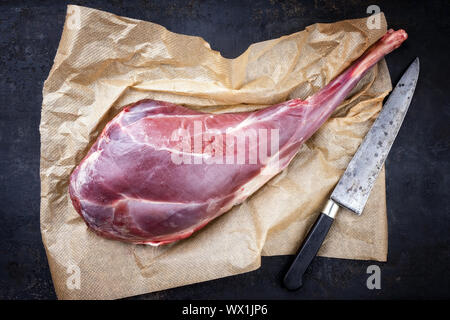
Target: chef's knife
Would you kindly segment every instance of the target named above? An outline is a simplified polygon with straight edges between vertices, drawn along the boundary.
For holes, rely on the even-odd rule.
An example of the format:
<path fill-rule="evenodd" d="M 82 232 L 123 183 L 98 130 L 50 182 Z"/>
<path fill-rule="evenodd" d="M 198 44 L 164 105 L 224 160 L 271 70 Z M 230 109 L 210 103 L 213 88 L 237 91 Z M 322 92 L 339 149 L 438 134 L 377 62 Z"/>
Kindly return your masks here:
<path fill-rule="evenodd" d="M 340 207 L 346 208 L 358 215 L 362 213 L 373 185 L 397 135 L 409 106 L 415 89 L 419 73 L 419 60 L 417 57 L 403 75 L 388 99 L 378 117 L 367 134 L 331 195 L 325 207 L 308 233 L 284 279 L 284 284 L 286 288 L 293 290 L 300 288 L 303 282 L 303 275 L 320 248 L 329 230 Z"/>

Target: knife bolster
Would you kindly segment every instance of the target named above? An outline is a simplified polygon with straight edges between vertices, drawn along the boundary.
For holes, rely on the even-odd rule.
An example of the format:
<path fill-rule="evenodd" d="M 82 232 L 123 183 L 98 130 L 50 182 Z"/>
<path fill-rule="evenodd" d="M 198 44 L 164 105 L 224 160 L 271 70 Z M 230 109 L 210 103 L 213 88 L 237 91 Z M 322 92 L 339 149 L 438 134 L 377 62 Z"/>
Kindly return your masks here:
<path fill-rule="evenodd" d="M 321 212 L 321 213 L 325 214 L 330 217 L 334 219 L 338 211 L 339 207 L 340 206 L 333 201 L 334 200 L 329 199 L 326 204 L 324 208 Z"/>

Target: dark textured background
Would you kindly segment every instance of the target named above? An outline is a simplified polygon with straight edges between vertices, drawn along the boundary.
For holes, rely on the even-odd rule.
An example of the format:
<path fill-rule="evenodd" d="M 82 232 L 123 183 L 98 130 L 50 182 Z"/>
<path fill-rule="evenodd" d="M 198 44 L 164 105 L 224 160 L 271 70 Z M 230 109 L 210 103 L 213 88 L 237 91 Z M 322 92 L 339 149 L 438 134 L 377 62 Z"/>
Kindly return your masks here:
<path fill-rule="evenodd" d="M 296 32 L 313 23 L 365 17 L 367 5 L 378 4 L 384 12 L 390 27 L 406 29 L 410 37 L 402 47 L 386 58 L 394 83 L 398 80 L 402 72 L 416 55 L 420 57 L 421 73 L 415 96 L 400 133 L 387 160 L 387 198 L 389 229 L 389 254 L 387 263 L 318 258 L 313 262 L 303 289 L 296 292 L 288 292 L 282 288 L 280 280 L 292 256 L 263 257 L 261 269 L 245 274 L 140 296 L 137 299 L 242 299 L 311 299 L 334 298 L 354 299 L 393 298 L 450 298 L 449 252 L 450 142 L 449 63 L 449 21 L 450 13 L 448 1 L 424 1 L 416 3 L 409 1 L 244 1 L 99 1 L 71 1 L 70 2 L 160 24 L 175 32 L 202 37 L 227 58 L 234 58 L 240 54 L 252 43 Z M 40 234 L 39 223 L 40 182 L 39 177 L 39 126 L 43 84 L 52 65 L 64 23 L 67 1 L 29 1 L 0 1 L 0 286 L 0 299 L 56 299 Z M 366 267 L 372 264 L 380 265 L 382 275 L 382 290 L 371 290 L 366 289 Z"/>

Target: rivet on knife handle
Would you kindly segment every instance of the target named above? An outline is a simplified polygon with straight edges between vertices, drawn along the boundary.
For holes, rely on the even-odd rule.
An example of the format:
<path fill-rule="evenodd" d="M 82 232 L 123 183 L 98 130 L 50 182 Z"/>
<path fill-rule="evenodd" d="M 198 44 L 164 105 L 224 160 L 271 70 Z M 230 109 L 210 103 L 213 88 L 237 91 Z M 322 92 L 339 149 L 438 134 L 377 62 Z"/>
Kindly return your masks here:
<path fill-rule="evenodd" d="M 299 289 L 303 284 L 303 276 L 311 262 L 316 255 L 322 244 L 334 220 L 334 218 L 338 210 L 338 205 L 331 200 L 329 200 L 316 221 L 308 233 L 293 262 L 284 278 L 284 285 L 287 289 L 294 290 Z"/>

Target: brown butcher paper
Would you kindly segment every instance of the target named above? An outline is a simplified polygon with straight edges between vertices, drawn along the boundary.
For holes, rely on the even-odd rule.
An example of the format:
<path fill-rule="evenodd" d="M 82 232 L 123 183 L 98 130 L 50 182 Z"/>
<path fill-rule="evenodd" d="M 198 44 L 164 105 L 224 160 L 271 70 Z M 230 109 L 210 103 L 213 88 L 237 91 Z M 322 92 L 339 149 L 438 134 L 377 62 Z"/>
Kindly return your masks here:
<path fill-rule="evenodd" d="M 69 6 L 64 29 L 52 69 L 44 85 L 41 125 L 41 231 L 57 296 L 61 299 L 112 299 L 141 294 L 247 272 L 259 268 L 261 255 L 294 254 L 381 108 L 383 99 L 391 89 L 390 77 L 384 60 L 377 64 L 315 135 L 305 143 L 289 166 L 243 203 L 215 220 L 189 238 L 170 245 L 156 247 L 126 243 L 105 239 L 90 231 L 73 207 L 68 194 L 69 175 L 85 155 L 107 122 L 113 118 L 124 105 L 146 98 L 168 101 L 203 111 L 218 112 L 254 110 L 293 98 L 306 98 L 321 88 L 348 66 L 386 32 L 386 21 L 381 13 L 381 28 L 368 30 L 366 18 L 327 24 L 314 24 L 302 31 L 276 39 L 253 44 L 236 59 L 225 59 L 201 38 L 173 33 L 158 24 L 117 16 L 106 12 L 78 6 Z M 385 261 L 387 254 L 387 227 L 384 172 L 382 170 L 362 216 L 356 216 L 342 209 L 318 254 L 329 257 Z"/>

